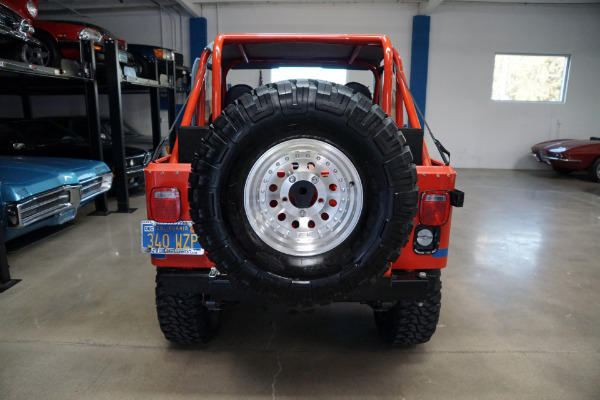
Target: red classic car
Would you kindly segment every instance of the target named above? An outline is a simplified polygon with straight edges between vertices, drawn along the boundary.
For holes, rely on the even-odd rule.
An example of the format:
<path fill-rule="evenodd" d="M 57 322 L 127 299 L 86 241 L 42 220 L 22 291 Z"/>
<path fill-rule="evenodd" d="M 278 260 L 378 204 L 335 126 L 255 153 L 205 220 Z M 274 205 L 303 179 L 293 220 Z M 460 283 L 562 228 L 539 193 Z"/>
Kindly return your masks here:
<path fill-rule="evenodd" d="M 40 45 L 28 44 L 23 44 L 21 55 L 21 61 L 33 64 L 54 67 L 60 67 L 62 58 L 80 61 L 80 39 L 87 39 L 95 42 L 96 58 L 101 64 L 104 60 L 103 44 L 104 40 L 117 40 L 119 50 L 119 62 L 127 63 L 130 56 L 126 53 L 127 47 L 126 42 L 120 39 L 105 29 L 88 23 L 69 21 L 56 21 L 36 20 L 33 25 L 35 29 L 34 37 L 39 40 Z"/>
<path fill-rule="evenodd" d="M 547 141 L 536 144 L 531 148 L 532 154 L 538 161 L 547 163 L 552 166 L 554 170 L 560 173 L 569 173 L 576 170 L 580 170 L 587 171 L 594 182 L 600 182 L 600 137 L 591 137 L 590 140 L 570 139 L 563 139 Z"/>
<path fill-rule="evenodd" d="M 31 35 L 34 30 L 32 26 L 32 19 L 36 17 L 38 13 L 38 0 L 0 0 L 0 44 L 7 40 L 11 42 L 15 39 L 22 41 L 36 42 Z"/>

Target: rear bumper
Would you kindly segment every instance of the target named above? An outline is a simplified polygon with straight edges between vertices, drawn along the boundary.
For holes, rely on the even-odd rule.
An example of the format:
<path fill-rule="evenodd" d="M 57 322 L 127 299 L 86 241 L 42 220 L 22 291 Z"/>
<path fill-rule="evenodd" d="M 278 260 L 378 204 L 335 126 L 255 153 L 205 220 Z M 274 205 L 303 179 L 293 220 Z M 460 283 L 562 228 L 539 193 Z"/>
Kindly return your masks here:
<path fill-rule="evenodd" d="M 244 292 L 230 282 L 225 275 L 213 276 L 204 270 L 196 272 L 189 272 L 183 273 L 176 271 L 171 272 L 163 271 L 161 275 L 164 291 L 175 293 L 179 292 L 203 294 L 208 296 L 211 302 L 235 302 L 255 298 L 254 294 Z M 401 301 L 424 301 L 426 297 L 430 283 L 427 278 L 402 278 L 395 276 L 386 276 L 378 278 L 372 285 L 343 298 L 334 301 L 339 302 L 379 303 Z"/>

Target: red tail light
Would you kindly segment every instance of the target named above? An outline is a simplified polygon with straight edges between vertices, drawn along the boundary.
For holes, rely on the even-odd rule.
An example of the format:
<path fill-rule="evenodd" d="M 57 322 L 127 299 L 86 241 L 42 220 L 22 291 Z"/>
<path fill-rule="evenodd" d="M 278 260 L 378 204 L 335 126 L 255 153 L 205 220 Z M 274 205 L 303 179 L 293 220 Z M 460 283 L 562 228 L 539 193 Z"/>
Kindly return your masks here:
<path fill-rule="evenodd" d="M 420 223 L 424 225 L 438 226 L 443 225 L 447 222 L 449 216 L 450 204 L 450 197 L 447 191 L 427 191 L 421 194 L 421 200 L 419 210 L 419 215 Z"/>
<path fill-rule="evenodd" d="M 181 203 L 179 190 L 175 188 L 165 187 L 159 187 L 153 189 L 151 193 L 150 206 L 151 204 L 151 218 L 158 222 L 176 222 L 179 220 L 181 213 Z"/>

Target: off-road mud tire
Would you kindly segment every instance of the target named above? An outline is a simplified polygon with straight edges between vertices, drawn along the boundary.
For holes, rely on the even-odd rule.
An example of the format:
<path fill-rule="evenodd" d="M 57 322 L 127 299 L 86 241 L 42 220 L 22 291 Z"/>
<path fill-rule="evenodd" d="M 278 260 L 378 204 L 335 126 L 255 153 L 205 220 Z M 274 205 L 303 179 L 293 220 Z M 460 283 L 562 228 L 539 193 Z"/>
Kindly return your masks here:
<path fill-rule="evenodd" d="M 436 330 L 441 307 L 441 289 L 442 285 L 440 277 L 440 271 L 427 271 L 430 278 L 430 289 L 424 302 L 408 301 L 401 301 L 391 308 L 385 311 L 374 311 L 375 322 L 382 338 L 385 342 L 393 345 L 404 346 L 410 346 L 424 343 L 429 341 Z"/>
<path fill-rule="evenodd" d="M 158 320 L 162 331 L 166 339 L 173 343 L 186 345 L 193 344 L 200 344 L 208 342 L 213 335 L 218 325 L 220 311 L 209 311 L 202 301 L 202 294 L 190 293 L 176 293 L 164 291 L 161 270 L 157 269 L 155 294 Z"/>
<path fill-rule="evenodd" d="M 389 269 L 389 263 L 397 259 L 413 228 L 418 198 L 415 169 L 410 151 L 396 125 L 379 106 L 345 86 L 314 80 L 291 80 L 262 86 L 240 97 L 215 120 L 196 152 L 189 180 L 190 187 L 188 196 L 194 228 L 209 259 L 240 289 L 293 307 L 309 307 L 344 299 Z M 269 150 L 283 146 L 284 156 L 288 144 L 303 141 L 321 144 L 337 155 L 343 154 L 359 175 L 363 190 L 360 196 L 361 208 L 344 238 L 327 250 L 306 255 L 269 245 L 264 239 L 267 234 L 253 228 L 249 219 L 262 218 L 259 213 L 248 215 L 244 196 L 256 187 L 245 182 L 252 173 L 252 169 Z M 285 239 L 289 247 L 296 248 L 291 239 Z"/>

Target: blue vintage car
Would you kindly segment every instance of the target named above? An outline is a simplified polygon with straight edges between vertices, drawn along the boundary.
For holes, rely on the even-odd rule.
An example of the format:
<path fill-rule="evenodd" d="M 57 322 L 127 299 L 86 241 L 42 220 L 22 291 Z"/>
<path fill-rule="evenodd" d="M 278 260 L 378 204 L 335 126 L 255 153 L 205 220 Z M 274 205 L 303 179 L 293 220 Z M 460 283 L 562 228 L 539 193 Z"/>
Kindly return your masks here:
<path fill-rule="evenodd" d="M 105 163 L 98 161 L 63 158 L 38 157 L 0 156 L 0 208 L 4 237 L 7 241 L 45 226 L 59 225 L 75 218 L 78 208 L 91 201 L 98 195 L 109 190 L 112 183 L 112 173 Z"/>

